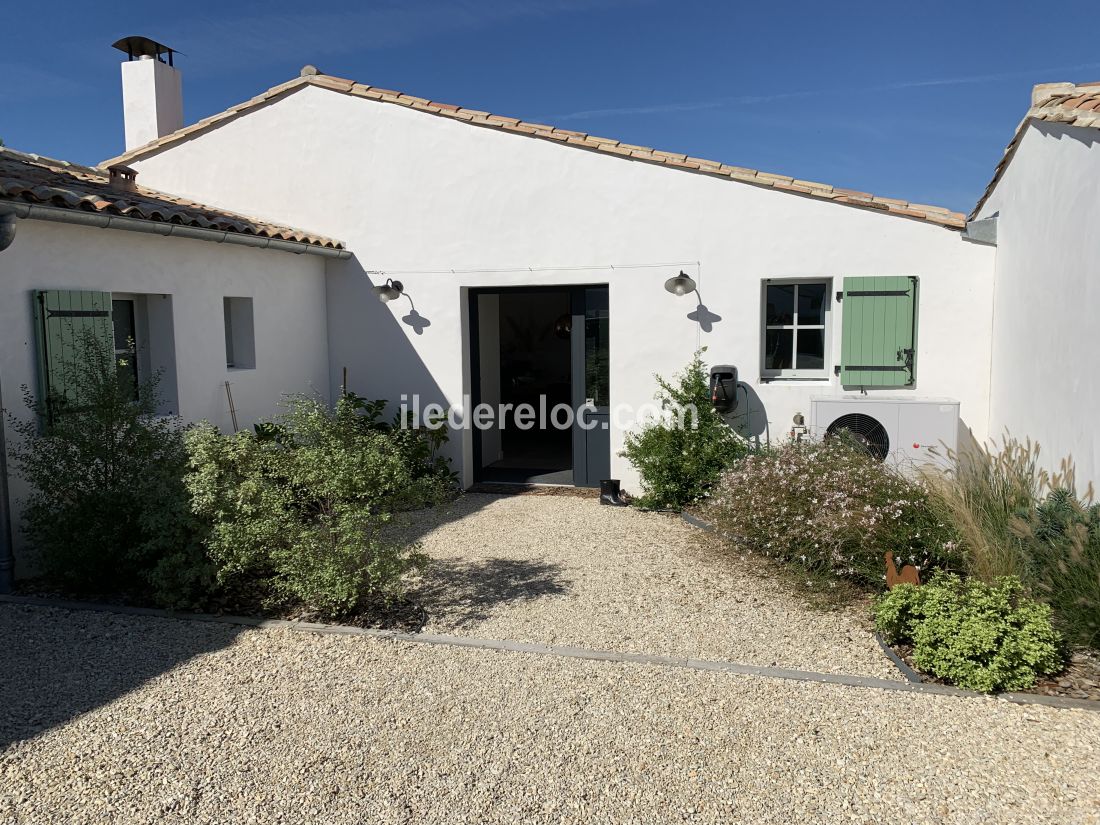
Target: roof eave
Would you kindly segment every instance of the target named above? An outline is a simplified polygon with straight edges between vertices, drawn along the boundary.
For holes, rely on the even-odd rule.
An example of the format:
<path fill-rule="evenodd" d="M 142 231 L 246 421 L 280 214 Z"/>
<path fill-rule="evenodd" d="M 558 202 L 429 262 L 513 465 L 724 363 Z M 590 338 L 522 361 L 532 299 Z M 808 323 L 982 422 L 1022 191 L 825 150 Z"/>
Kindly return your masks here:
<path fill-rule="evenodd" d="M 0 213 L 13 214 L 18 218 L 62 223 L 90 227 L 132 231 L 163 236 L 181 237 L 234 245 L 239 245 L 340 259 L 351 258 L 351 252 L 341 247 L 321 246 L 305 242 L 290 241 L 257 234 L 250 234 L 105 213 L 31 203 L 0 197 Z"/>

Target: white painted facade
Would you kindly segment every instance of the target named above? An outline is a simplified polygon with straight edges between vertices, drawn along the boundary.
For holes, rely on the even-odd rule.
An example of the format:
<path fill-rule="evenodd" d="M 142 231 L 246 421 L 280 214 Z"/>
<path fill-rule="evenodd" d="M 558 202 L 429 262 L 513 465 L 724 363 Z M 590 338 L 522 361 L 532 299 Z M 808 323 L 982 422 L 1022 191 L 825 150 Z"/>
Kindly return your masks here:
<path fill-rule="evenodd" d="M 331 392 L 346 366 L 352 390 L 396 402 L 403 393 L 460 407 L 471 386 L 466 292 L 467 288 L 606 283 L 610 289 L 611 403 L 639 407 L 653 399 L 655 372 L 667 376 L 684 367 L 697 347 L 706 346 L 708 363 L 735 363 L 749 392 L 736 421 L 746 435 L 781 438 L 797 412 L 809 416 L 809 397 L 843 392 L 830 368 L 839 362 L 840 335 L 832 334 L 828 378 L 810 381 L 761 380 L 762 283 L 769 278 L 829 279 L 834 294 L 848 275 L 916 275 L 920 283 L 916 396 L 947 396 L 960 400 L 962 421 L 979 441 L 988 437 L 994 251 L 936 225 L 568 147 L 309 86 L 134 162 L 142 183 L 189 198 L 338 236 L 354 254 L 350 261 L 327 260 L 328 384 Z M 661 285 L 681 268 L 699 283 L 699 298 L 718 320 L 703 325 L 687 316 L 696 311 L 696 296 L 673 297 Z M 612 425 L 612 474 L 637 490 L 636 475 L 619 453 L 624 431 Z M 385 276 L 400 278 L 409 296 L 383 306 L 370 291 Z M 472 479 L 472 440 L 468 433 L 453 443 L 467 483 Z M 842 306 L 832 302 L 830 329 L 839 334 Z M 428 327 L 411 325 L 409 298 Z"/>
<path fill-rule="evenodd" d="M 250 428 L 254 421 L 274 415 L 285 392 L 316 392 L 328 398 L 328 352 L 324 261 L 321 257 L 109 229 L 90 228 L 36 220 L 20 220 L 13 244 L 0 255 L 0 367 L 7 410 L 18 416 L 30 415 L 20 402 L 20 386 L 35 387 L 37 378 L 33 302 L 35 290 L 90 290 L 111 292 L 117 298 L 134 298 L 140 303 L 138 344 L 148 367 L 164 369 L 161 388 L 181 417 L 190 422 L 206 420 L 229 432 L 232 426 L 225 385 L 229 380 L 240 428 Z M 227 296 L 253 298 L 255 368 L 227 369 L 223 299 Z M 25 491 L 17 478 L 12 478 L 12 498 L 17 503 Z"/>
<path fill-rule="evenodd" d="M 1094 360 L 1100 335 L 1100 198 L 1095 184 L 1100 178 L 1100 130 L 1036 121 L 1027 126 L 1016 152 L 978 218 L 998 216 L 989 431 L 996 437 L 1006 431 L 1017 437 L 1029 436 L 1040 443 L 1045 466 L 1057 471 L 1061 457 L 1073 455 L 1080 487 L 1100 479 L 1100 441 L 1097 437 L 1096 411 L 1100 409 L 1100 377 Z"/>

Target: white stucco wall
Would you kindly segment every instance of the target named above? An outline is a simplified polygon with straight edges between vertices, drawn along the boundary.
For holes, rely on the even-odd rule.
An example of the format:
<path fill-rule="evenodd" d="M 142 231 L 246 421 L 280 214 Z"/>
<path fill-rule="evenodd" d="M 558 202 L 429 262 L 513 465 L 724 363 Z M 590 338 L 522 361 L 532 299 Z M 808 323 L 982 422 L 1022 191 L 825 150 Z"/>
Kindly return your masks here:
<path fill-rule="evenodd" d="M 6 408 L 15 415 L 27 415 L 20 398 L 20 385 L 35 386 L 37 373 L 32 307 L 34 289 L 95 290 L 143 295 L 163 313 L 163 303 L 170 303 L 175 355 L 174 381 L 179 413 L 186 421 L 208 420 L 227 431 L 231 427 L 224 381 L 230 381 L 241 429 L 276 413 L 283 393 L 319 391 L 327 397 L 329 391 L 324 258 L 121 231 L 21 219 L 13 245 L 0 254 L 0 368 Z M 255 370 L 226 369 L 223 296 L 253 296 L 256 355 Z M 13 478 L 13 496 L 17 501 L 25 491 Z M 150 326 L 158 324 L 151 311 Z"/>
<path fill-rule="evenodd" d="M 835 379 L 796 384 L 760 381 L 761 279 L 831 277 L 836 291 L 845 275 L 918 275 L 921 279 L 918 379 L 913 394 L 958 398 L 964 420 L 981 440 L 987 431 L 993 249 L 964 242 L 957 233 L 928 224 L 561 146 L 308 86 L 295 93 L 134 164 L 146 184 L 342 238 L 355 255 L 351 261 L 328 263 L 328 307 L 332 382 L 346 364 L 354 390 L 393 400 L 410 391 L 458 405 L 469 386 L 465 288 L 539 284 L 608 284 L 610 288 L 612 404 L 642 405 L 654 396 L 653 373 L 669 374 L 683 367 L 696 347 L 705 344 L 709 363 L 736 363 L 753 391 L 752 419 L 769 421 L 772 439 L 786 432 L 796 411 L 809 416 L 809 396 L 841 391 Z M 366 270 L 398 271 L 419 314 L 432 323 L 419 334 L 401 320 L 410 310 L 406 299 L 383 306 L 372 296 Z M 661 284 L 682 267 L 698 281 L 703 302 L 721 318 L 708 333 L 686 315 L 695 309 L 695 297 L 675 298 Z M 634 472 L 616 455 L 611 471 L 635 487 Z M 834 334 L 830 368 L 839 358 L 840 335 Z M 612 432 L 612 451 L 621 449 L 622 432 Z"/>
<path fill-rule="evenodd" d="M 1088 482 L 1100 482 L 1100 448 L 1096 419 L 1100 403 L 1100 373 L 1094 360 L 1100 333 L 1100 196 L 1095 183 L 1100 179 L 1100 130 L 1034 121 L 1027 129 L 1005 173 L 979 218 L 998 214 L 998 249 L 995 281 L 990 430 L 996 437 L 1006 431 L 1020 438 L 1027 436 L 1040 443 L 1045 466 L 1056 471 L 1063 456 L 1071 455 L 1077 466 L 1077 481 L 1082 490 Z"/>

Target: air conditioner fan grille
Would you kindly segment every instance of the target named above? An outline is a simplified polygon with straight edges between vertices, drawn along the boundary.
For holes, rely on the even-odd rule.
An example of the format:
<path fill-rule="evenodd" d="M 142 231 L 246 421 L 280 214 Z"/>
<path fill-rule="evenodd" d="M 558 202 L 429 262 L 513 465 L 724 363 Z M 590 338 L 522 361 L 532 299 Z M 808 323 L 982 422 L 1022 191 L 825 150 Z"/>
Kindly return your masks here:
<path fill-rule="evenodd" d="M 880 462 L 885 460 L 890 451 L 890 439 L 885 427 L 873 417 L 862 413 L 851 413 L 839 417 L 828 426 L 825 435 L 826 440 L 845 431 L 872 456 Z"/>

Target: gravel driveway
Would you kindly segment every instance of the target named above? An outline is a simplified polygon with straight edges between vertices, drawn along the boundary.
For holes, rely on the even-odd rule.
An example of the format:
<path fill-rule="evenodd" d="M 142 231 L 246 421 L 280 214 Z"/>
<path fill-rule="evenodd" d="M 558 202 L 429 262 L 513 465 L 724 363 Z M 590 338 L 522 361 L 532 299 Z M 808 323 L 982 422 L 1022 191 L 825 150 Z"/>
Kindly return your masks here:
<path fill-rule="evenodd" d="M 567 496 L 500 496 L 469 494 L 447 507 L 417 515 L 416 534 L 436 563 L 418 593 L 431 615 L 426 631 L 497 639 L 560 644 L 631 653 L 679 654 L 758 665 L 901 679 L 877 646 L 860 611 L 854 609 L 827 613 L 811 610 L 777 583 L 753 571 L 758 568 L 712 546 L 709 535 L 673 516 L 598 505 L 596 499 Z"/>
<path fill-rule="evenodd" d="M 1014 706 L 1000 701 L 916 695 L 713 673 L 330 636 L 0 604 L 0 649 L 6 654 L 0 689 L 0 742 L 15 742 L 0 754 L 0 823 L 211 823 L 720 822 L 1088 823 L 1100 819 L 1100 713 Z"/>

